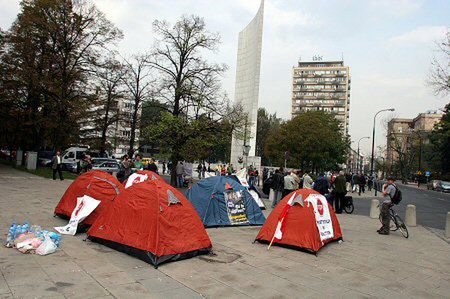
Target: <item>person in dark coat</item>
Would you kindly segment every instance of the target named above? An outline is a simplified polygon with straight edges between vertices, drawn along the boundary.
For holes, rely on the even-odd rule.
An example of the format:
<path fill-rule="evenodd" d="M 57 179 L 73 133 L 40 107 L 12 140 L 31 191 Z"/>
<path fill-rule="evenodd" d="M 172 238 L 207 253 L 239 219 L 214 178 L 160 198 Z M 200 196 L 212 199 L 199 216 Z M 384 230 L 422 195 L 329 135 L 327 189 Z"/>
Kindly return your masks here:
<path fill-rule="evenodd" d="M 153 158 L 150 158 L 149 162 L 147 166 L 147 170 L 154 172 L 158 174 L 158 168 Z"/>
<path fill-rule="evenodd" d="M 345 201 L 345 196 L 347 192 L 346 189 L 346 179 L 343 171 L 341 171 L 334 181 L 335 189 L 334 188 L 335 196 L 335 201 L 334 199 L 335 207 L 335 211 L 338 215 L 342 213 L 342 209 L 344 205 Z"/>
<path fill-rule="evenodd" d="M 358 193 L 360 197 L 362 191 L 362 193 L 365 193 L 366 178 L 362 172 L 359 176 L 358 181 L 359 189 Z"/>
<path fill-rule="evenodd" d="M 273 179 L 271 189 L 275 190 L 274 191 L 274 197 L 272 205 L 272 208 L 276 208 L 275 207 L 282 198 L 282 193 L 284 189 L 284 175 L 283 168 L 281 168 L 276 170 L 274 176 L 273 174 Z"/>
<path fill-rule="evenodd" d="M 313 189 L 321 194 L 325 196 L 328 192 L 328 190 L 330 186 L 328 181 L 325 175 L 321 174 L 319 176 L 314 183 Z"/>
<path fill-rule="evenodd" d="M 52 161 L 53 179 L 54 180 L 56 180 L 56 172 L 58 172 L 59 177 L 61 181 L 64 180 L 62 174 L 62 159 L 60 150 L 59 149 L 54 157 L 53 155 Z"/>

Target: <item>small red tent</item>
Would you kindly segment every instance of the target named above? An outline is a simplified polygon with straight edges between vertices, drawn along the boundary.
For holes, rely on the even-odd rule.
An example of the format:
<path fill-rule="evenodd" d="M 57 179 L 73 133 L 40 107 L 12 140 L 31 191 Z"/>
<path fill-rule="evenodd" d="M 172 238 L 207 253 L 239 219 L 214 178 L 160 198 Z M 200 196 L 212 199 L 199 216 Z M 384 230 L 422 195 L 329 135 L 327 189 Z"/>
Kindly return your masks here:
<path fill-rule="evenodd" d="M 117 198 L 95 222 L 87 233 L 90 239 L 115 249 L 137 257 L 157 267 L 161 263 L 188 258 L 209 252 L 212 245 L 209 237 L 196 211 L 192 205 L 181 192 L 169 185 L 158 180 L 146 180 L 146 181 L 133 185 L 120 194 Z"/>
<path fill-rule="evenodd" d="M 327 202 L 325 197 L 311 189 L 299 189 L 289 194 L 276 206 L 267 219 L 256 238 L 256 240 L 262 243 L 271 243 L 301 249 L 315 253 L 319 251 L 322 246 L 329 242 L 342 239 L 342 234 L 338 220 L 332 208 Z"/>
<path fill-rule="evenodd" d="M 107 205 L 115 199 L 119 194 L 125 190 L 122 184 L 113 176 L 101 170 L 92 170 L 81 175 L 72 183 L 66 191 L 55 209 L 54 213 L 60 217 L 69 218 L 71 217 L 72 212 L 76 206 L 77 202 L 77 198 L 86 195 L 90 196 L 97 200 L 101 201 L 100 205 L 83 221 L 84 224 L 91 225 L 95 220 L 103 211 Z"/>

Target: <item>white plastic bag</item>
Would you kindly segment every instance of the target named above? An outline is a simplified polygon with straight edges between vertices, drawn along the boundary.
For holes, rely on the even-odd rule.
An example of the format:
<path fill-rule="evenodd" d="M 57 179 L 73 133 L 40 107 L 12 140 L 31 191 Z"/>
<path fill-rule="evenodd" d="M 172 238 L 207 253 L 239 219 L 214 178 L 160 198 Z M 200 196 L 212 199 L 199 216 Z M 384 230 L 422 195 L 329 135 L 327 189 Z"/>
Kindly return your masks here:
<path fill-rule="evenodd" d="M 36 253 L 40 255 L 46 255 L 51 254 L 55 252 L 57 248 L 56 244 L 49 238 L 46 238 L 42 244 L 36 249 Z"/>

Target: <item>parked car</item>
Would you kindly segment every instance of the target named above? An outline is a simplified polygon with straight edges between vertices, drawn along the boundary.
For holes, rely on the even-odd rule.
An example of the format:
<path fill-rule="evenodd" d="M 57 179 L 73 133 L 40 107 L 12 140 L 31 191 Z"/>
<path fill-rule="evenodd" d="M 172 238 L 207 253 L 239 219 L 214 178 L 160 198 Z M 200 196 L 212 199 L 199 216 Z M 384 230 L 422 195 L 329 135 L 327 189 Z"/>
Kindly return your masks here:
<path fill-rule="evenodd" d="M 446 192 L 450 192 L 450 182 L 444 181 L 440 181 L 435 190 L 437 191 Z"/>
<path fill-rule="evenodd" d="M 102 170 L 111 174 L 119 172 L 120 168 L 120 164 L 113 160 L 109 160 L 111 161 L 106 161 L 95 164 L 93 164 L 92 169 L 95 170 Z"/>
<path fill-rule="evenodd" d="M 427 189 L 430 190 L 436 190 L 437 187 L 441 181 L 439 180 L 430 180 L 427 184 Z"/>
<path fill-rule="evenodd" d="M 38 154 L 38 162 L 39 166 L 46 167 L 51 167 L 52 165 L 52 159 L 54 155 L 54 152 L 52 151 L 39 151 Z"/>
<path fill-rule="evenodd" d="M 108 158 L 99 158 L 95 157 L 97 158 L 91 158 L 93 166 L 96 165 L 102 164 L 104 162 L 109 162 L 118 163 L 116 159 Z"/>

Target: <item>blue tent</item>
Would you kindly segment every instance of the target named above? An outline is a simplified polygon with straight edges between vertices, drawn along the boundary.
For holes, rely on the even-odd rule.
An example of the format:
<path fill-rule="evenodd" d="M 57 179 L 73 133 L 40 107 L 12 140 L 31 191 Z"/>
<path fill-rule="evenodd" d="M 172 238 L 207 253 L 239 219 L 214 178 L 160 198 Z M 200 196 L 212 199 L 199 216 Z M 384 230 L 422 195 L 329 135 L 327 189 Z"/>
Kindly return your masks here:
<path fill-rule="evenodd" d="M 224 176 L 216 176 L 203 179 L 189 189 L 187 197 L 197 211 L 205 227 L 222 226 L 247 225 L 263 225 L 266 219 L 258 205 L 246 188 L 232 178 Z"/>

